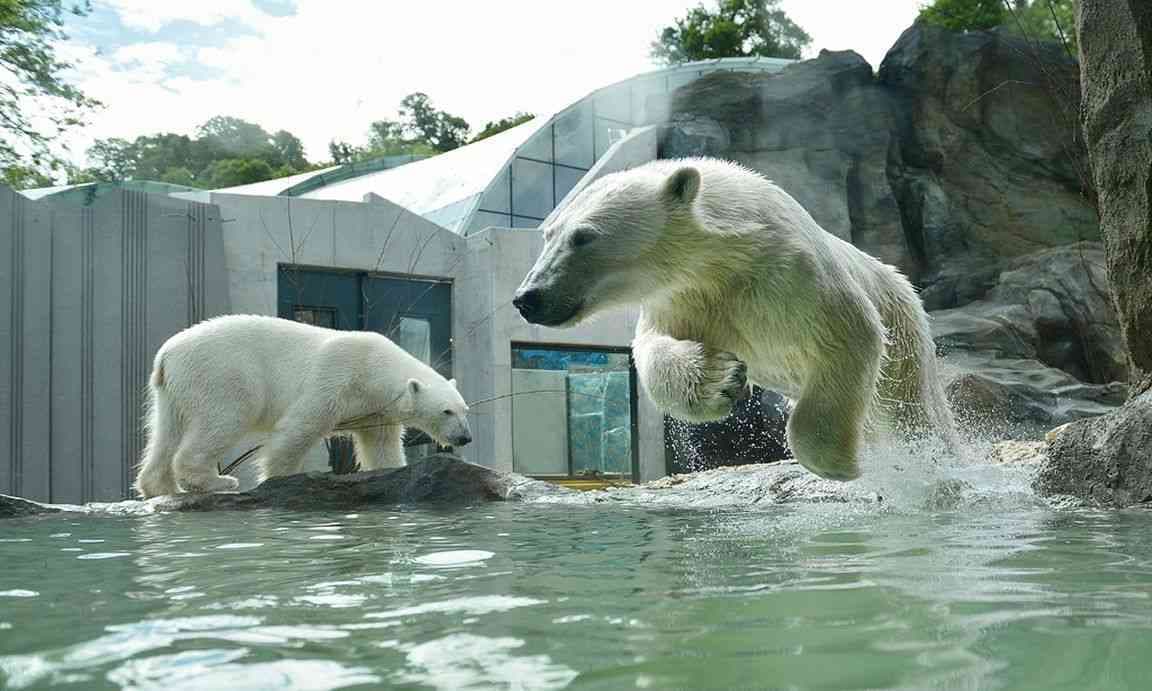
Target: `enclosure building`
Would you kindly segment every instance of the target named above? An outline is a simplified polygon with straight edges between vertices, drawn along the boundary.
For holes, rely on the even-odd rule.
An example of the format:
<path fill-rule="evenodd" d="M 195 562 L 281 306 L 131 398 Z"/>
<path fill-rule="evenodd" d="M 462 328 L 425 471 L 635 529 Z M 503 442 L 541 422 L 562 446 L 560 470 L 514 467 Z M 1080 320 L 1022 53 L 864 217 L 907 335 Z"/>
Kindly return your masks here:
<path fill-rule="evenodd" d="M 551 116 L 541 116 L 489 138 L 431 158 L 396 157 L 356 163 L 236 188 L 205 191 L 141 181 L 14 192 L 0 187 L 0 356 L 0 492 L 62 503 L 125 498 L 144 441 L 141 425 L 147 377 L 156 349 L 172 334 L 201 319 L 227 313 L 272 314 L 332 328 L 378 330 L 447 376 L 454 376 L 472 407 L 474 443 L 456 451 L 473 462 L 543 478 L 651 480 L 682 466 L 666 437 L 664 420 L 638 388 L 629 349 L 637 314 L 626 310 L 563 331 L 526 324 L 511 305 L 511 297 L 543 246 L 539 228 L 570 196 L 599 176 L 653 160 L 671 91 L 713 70 L 779 71 L 789 60 L 731 59 L 684 65 L 642 75 L 599 89 Z M 353 468 L 350 446 L 338 440 L 319 445 L 309 457 L 309 470 Z M 412 433 L 407 440 L 410 458 L 431 451 L 427 438 Z M 260 441 L 253 438 L 234 450 L 236 457 Z"/>

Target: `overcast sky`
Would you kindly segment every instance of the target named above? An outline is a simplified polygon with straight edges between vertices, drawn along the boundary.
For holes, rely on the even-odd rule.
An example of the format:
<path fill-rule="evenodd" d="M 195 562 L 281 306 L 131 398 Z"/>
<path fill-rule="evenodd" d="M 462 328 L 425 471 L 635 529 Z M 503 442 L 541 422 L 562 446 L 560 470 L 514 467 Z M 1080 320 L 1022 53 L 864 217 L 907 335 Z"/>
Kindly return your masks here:
<path fill-rule="evenodd" d="M 486 122 L 519 111 L 542 113 L 574 101 L 593 89 L 657 67 L 648 59 L 648 46 L 659 30 L 698 2 L 691 0 L 424 0 L 95 0 L 93 14 L 71 23 L 67 54 L 77 62 L 76 82 L 106 105 L 70 142 L 76 162 L 94 137 L 129 137 L 161 131 L 188 133 L 213 115 L 228 114 L 256 122 L 270 131 L 286 128 L 304 140 L 309 158 L 322 160 L 332 137 L 363 143 L 369 121 L 394 117 L 400 98 L 414 91 L 428 92 L 436 106 L 466 118 L 476 131 Z M 911 24 L 922 0 L 783 0 L 783 9 L 813 37 L 812 56 L 821 49 L 854 49 L 876 67 L 899 34 Z"/>

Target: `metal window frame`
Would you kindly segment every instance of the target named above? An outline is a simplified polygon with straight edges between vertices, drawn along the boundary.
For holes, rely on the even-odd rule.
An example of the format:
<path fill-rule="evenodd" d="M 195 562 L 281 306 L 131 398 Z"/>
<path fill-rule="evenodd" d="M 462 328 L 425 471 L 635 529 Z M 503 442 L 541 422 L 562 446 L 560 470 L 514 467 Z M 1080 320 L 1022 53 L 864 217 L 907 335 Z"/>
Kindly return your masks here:
<path fill-rule="evenodd" d="M 554 350 L 618 354 L 626 354 L 628 358 L 631 464 L 631 482 L 640 483 L 640 473 L 638 379 L 634 356 L 630 347 L 580 344 L 576 343 L 519 341 L 513 340 L 510 344 L 509 352 L 510 356 L 518 349 Z M 567 451 L 568 474 L 564 476 L 552 475 L 534 475 L 530 477 L 545 480 L 569 480 L 582 479 L 572 473 L 571 441 L 569 440 Z M 510 427 L 513 431 L 512 438 L 514 444 L 514 415 L 510 420 Z M 512 367 L 509 366 L 509 385 L 511 386 Z"/>

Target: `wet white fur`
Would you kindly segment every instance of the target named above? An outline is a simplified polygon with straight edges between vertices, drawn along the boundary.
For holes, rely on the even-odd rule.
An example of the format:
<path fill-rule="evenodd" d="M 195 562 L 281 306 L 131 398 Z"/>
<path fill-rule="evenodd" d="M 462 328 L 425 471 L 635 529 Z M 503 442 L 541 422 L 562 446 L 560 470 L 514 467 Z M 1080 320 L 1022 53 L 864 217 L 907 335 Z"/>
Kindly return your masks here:
<path fill-rule="evenodd" d="M 550 294 L 569 293 L 584 304 L 565 327 L 607 307 L 638 302 L 643 306 L 633 346 L 640 381 L 657 406 L 675 418 L 698 422 L 725 418 L 732 409 L 733 388 L 743 385 L 741 362 L 751 383 L 783 393 L 796 402 L 787 427 L 788 441 L 799 462 L 821 476 L 846 480 L 859 476 L 858 452 L 866 431 L 879 431 L 876 421 L 909 437 L 932 436 L 954 446 L 954 424 L 937 375 L 935 352 L 926 315 L 913 287 L 901 273 L 822 229 L 802 206 L 772 182 L 739 165 L 713 159 L 662 160 L 600 179 L 575 198 L 544 231 L 548 243 L 521 288 L 537 287 Z M 571 266 L 580 267 L 582 276 L 569 276 Z M 573 240 L 577 231 L 594 239 Z"/>
<path fill-rule="evenodd" d="M 378 333 L 329 330 L 273 317 L 234 315 L 204 321 L 173 336 L 158 350 L 149 382 L 148 439 L 135 486 L 143 497 L 186 491 L 208 492 L 235 490 L 239 483 L 234 477 L 218 475 L 217 466 L 233 460 L 225 455 L 249 433 L 269 433 L 258 459 L 262 478 L 299 473 L 307 451 L 341 422 L 374 414 L 353 433 L 356 456 L 362 470 L 405 465 L 402 437 L 405 425 L 421 429 L 441 443 L 467 433 L 466 404 L 452 383 Z"/>

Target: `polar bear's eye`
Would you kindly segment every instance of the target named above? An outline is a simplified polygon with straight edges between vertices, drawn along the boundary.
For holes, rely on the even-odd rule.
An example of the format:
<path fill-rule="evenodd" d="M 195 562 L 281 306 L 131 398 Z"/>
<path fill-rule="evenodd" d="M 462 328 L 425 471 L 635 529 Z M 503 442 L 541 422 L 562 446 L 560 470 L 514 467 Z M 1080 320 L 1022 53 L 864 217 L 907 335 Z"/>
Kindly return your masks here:
<path fill-rule="evenodd" d="M 451 414 L 452 416 L 452 411 L 447 409 L 442 411 L 444 415 L 450 416 Z"/>
<path fill-rule="evenodd" d="M 571 243 L 573 247 L 581 247 L 589 244 L 595 240 L 598 236 L 596 232 L 590 229 L 583 228 L 573 231 L 571 238 Z"/>

